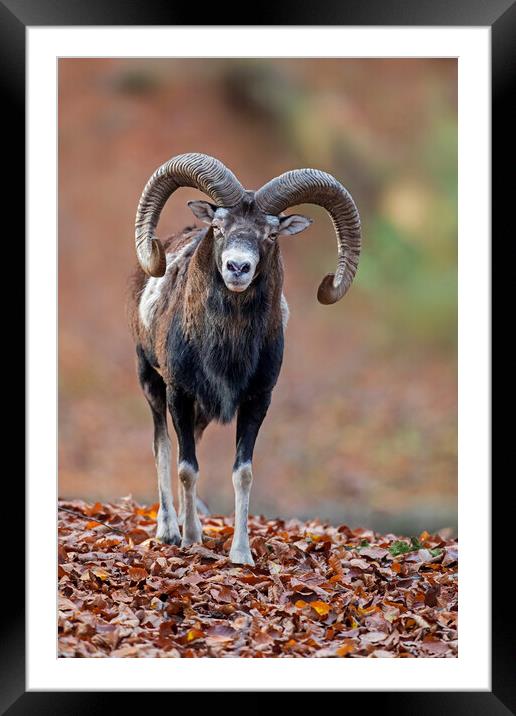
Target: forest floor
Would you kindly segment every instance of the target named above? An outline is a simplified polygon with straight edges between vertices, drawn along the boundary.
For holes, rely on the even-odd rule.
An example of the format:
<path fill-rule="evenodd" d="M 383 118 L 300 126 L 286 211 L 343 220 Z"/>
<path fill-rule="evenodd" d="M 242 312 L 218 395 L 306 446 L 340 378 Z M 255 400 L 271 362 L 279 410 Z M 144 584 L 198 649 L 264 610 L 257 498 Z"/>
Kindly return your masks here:
<path fill-rule="evenodd" d="M 457 576 L 458 544 L 447 532 L 406 537 L 320 523 L 250 517 L 250 531 L 255 567 L 231 565 L 228 556 L 233 530 L 232 518 L 213 515 L 202 517 L 205 543 L 185 549 L 163 544 L 155 539 L 157 505 L 142 507 L 127 496 L 115 504 L 86 503 L 78 500 L 58 502 L 58 578 L 59 582 L 58 633 L 59 657 L 405 657 L 457 657 Z"/>

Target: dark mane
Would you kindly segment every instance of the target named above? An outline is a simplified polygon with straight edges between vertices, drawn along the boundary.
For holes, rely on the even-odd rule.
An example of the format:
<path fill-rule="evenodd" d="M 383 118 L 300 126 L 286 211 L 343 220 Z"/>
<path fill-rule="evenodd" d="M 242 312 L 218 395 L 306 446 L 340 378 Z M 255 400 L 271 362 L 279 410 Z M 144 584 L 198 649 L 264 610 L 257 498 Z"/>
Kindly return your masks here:
<path fill-rule="evenodd" d="M 224 287 L 218 274 L 212 276 L 207 290 L 200 326 L 195 336 L 188 335 L 179 315 L 175 316 L 168 331 L 167 342 L 168 370 L 188 393 L 195 395 L 204 416 L 209 420 L 215 419 L 224 423 L 232 420 L 245 394 L 263 382 L 263 388 L 272 389 L 279 371 L 283 349 L 283 332 L 277 329 L 271 333 L 271 316 L 270 287 L 262 274 L 244 295 L 230 294 Z"/>

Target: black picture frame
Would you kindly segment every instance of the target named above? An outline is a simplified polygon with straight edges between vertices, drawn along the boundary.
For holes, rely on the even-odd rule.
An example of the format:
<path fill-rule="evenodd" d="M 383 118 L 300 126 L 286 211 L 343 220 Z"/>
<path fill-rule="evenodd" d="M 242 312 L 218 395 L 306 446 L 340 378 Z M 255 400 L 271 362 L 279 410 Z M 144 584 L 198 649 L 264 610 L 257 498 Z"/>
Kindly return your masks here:
<path fill-rule="evenodd" d="M 201 10 L 187 5 L 177 6 L 168 0 L 0 0 L 0 69 L 2 85 L 4 141 L 16 148 L 16 159 L 5 166 L 9 174 L 7 207 L 17 207 L 16 216 L 24 217 L 20 189 L 24 186 L 25 106 L 25 29 L 34 26 L 169 25 L 173 26 L 196 25 L 200 14 L 204 25 L 283 25 L 490 26 L 492 42 L 492 186 L 493 236 L 509 231 L 513 221 L 509 213 L 513 205 L 508 195 L 513 183 L 505 180 L 503 169 L 508 157 L 514 157 L 514 116 L 510 111 L 510 81 L 515 73 L 516 5 L 514 0 L 325 0 L 314 3 L 287 1 L 267 7 L 257 7 L 255 22 L 235 21 L 236 10 L 231 11 L 233 22 L 225 22 L 217 5 Z M 499 546 L 511 543 L 509 532 L 511 501 L 506 498 L 503 484 L 493 482 L 492 501 L 496 516 L 493 532 L 492 575 L 498 575 L 492 586 L 492 691 L 367 692 L 367 704 L 363 704 L 364 692 L 346 692 L 342 708 L 350 709 L 358 695 L 363 707 L 373 706 L 372 698 L 383 712 L 403 714 L 487 714 L 494 716 L 516 712 L 515 628 L 505 575 L 510 557 Z M 8 588 L 2 590 L 3 607 L 3 627 L 0 642 L 0 715 L 47 714 L 118 713 L 121 708 L 119 692 L 25 692 L 25 612 L 21 597 L 21 570 L 17 566 L 16 598 Z M 25 500 L 23 479 L 12 479 L 7 487 L 9 504 L 17 504 L 17 519 Z M 21 554 L 22 528 L 16 524 L 17 555 Z M 133 707 L 138 707 L 141 697 L 139 692 L 129 694 Z M 166 695 L 169 709 L 176 707 L 176 694 Z M 487 565 L 479 565 L 479 574 L 485 579 Z M 17 305 L 25 305 L 19 288 Z M 474 594 L 461 594 L 461 599 L 474 599 Z M 246 18 L 250 16 L 253 8 L 247 8 Z M 24 229 L 18 220 L 18 234 Z M 12 559 L 4 552 L 6 563 Z M 10 242 L 15 237 L 5 237 Z"/>

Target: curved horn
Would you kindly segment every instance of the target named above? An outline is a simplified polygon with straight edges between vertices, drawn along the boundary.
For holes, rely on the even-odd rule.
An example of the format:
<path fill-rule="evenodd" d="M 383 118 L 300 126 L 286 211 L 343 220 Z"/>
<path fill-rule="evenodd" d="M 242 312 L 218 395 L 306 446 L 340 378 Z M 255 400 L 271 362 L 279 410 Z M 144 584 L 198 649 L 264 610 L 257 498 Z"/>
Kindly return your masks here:
<path fill-rule="evenodd" d="M 155 232 L 161 212 L 170 195 L 177 189 L 185 186 L 197 188 L 207 194 L 217 205 L 230 207 L 238 203 L 245 191 L 235 175 L 218 160 L 205 154 L 195 153 L 188 153 L 173 157 L 154 172 L 148 181 L 142 193 L 138 206 L 135 223 L 135 241 L 137 257 L 142 268 L 150 276 L 163 276 L 166 269 L 165 251 Z"/>
<path fill-rule="evenodd" d="M 331 216 L 337 236 L 338 250 L 338 259 L 335 274 L 326 275 L 319 286 L 317 297 L 321 304 L 331 304 L 341 299 L 350 287 L 357 269 L 361 245 L 360 218 L 357 208 L 349 192 L 331 175 L 325 172 L 313 169 L 300 169 L 287 172 L 273 179 L 258 190 L 255 195 L 256 205 L 267 214 L 277 215 L 289 207 L 303 203 L 310 203 L 319 205 L 326 209 Z"/>

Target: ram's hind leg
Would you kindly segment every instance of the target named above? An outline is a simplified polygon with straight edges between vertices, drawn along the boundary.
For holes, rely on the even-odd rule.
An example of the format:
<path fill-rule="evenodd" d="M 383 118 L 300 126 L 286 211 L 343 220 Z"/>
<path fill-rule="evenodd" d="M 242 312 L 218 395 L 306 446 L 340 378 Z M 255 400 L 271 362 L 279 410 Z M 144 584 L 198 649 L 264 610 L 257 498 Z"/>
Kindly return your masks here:
<path fill-rule="evenodd" d="M 168 544 L 180 545 L 181 539 L 176 512 L 174 507 L 171 486 L 170 466 L 171 456 L 171 445 L 167 428 L 166 405 L 166 387 L 160 375 L 155 371 L 147 360 L 141 348 L 137 348 L 138 373 L 141 386 L 151 409 L 154 425 L 154 434 L 153 447 L 158 479 L 159 501 L 160 505 L 157 520 L 157 538 Z"/>
<path fill-rule="evenodd" d="M 195 449 L 195 416 L 193 399 L 178 388 L 169 385 L 167 389 L 167 402 L 172 418 L 178 441 L 178 474 L 180 485 L 179 489 L 182 503 L 182 512 L 184 516 L 182 546 L 186 547 L 196 543 L 202 543 L 202 528 L 197 511 L 196 485 L 198 480 L 198 466 Z"/>
<path fill-rule="evenodd" d="M 197 403 L 194 406 L 194 437 L 196 445 L 201 438 L 205 429 L 209 423 L 209 421 L 202 412 Z M 184 525 L 185 513 L 185 505 L 184 488 L 182 483 L 179 479 L 178 491 L 179 503 L 178 519 L 180 526 Z M 209 514 L 209 508 L 199 495 L 196 494 L 197 512 L 205 515 Z"/>

